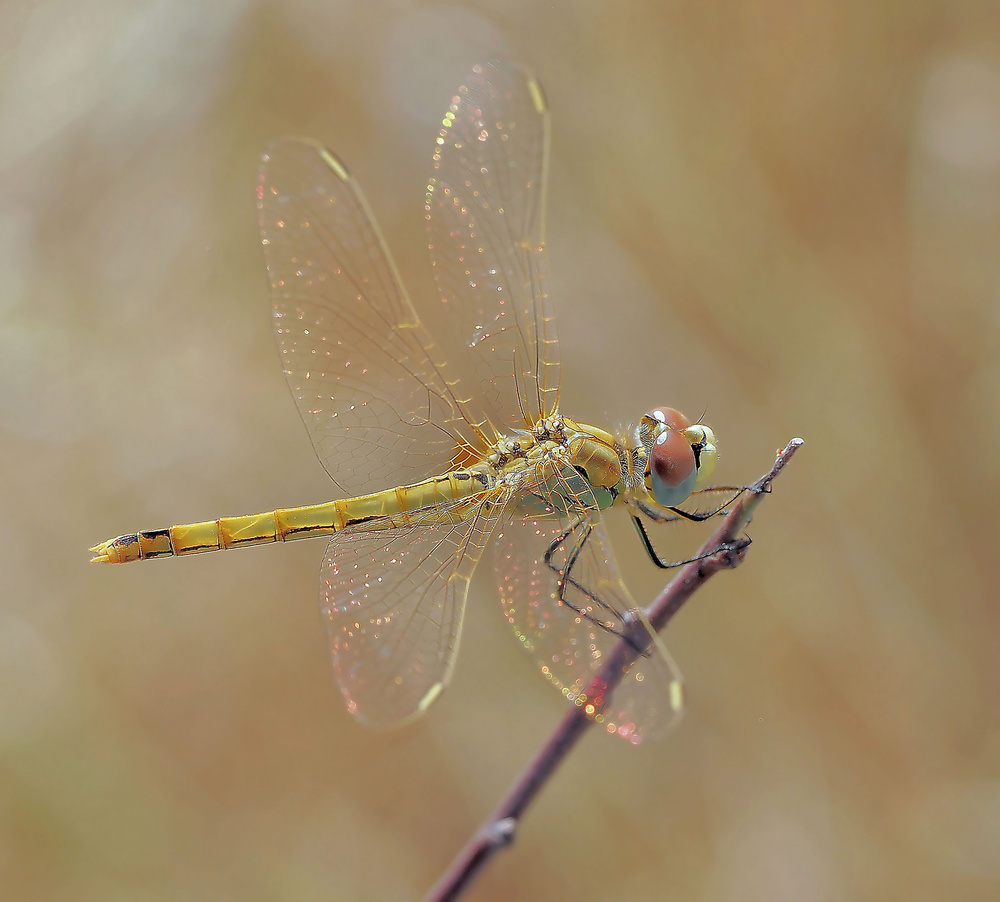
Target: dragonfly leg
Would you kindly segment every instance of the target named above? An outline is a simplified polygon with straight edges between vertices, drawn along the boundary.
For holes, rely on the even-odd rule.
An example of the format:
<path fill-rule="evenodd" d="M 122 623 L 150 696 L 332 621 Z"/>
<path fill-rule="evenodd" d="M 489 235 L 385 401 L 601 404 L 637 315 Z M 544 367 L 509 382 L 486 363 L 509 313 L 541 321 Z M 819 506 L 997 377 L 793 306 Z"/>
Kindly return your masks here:
<path fill-rule="evenodd" d="M 591 601 L 595 607 L 606 611 L 611 618 L 628 625 L 627 617 L 606 602 L 580 582 L 572 577 L 571 572 L 591 535 L 593 528 L 591 524 L 580 517 L 551 542 L 543 557 L 544 562 L 559 578 L 559 601 L 574 612 L 608 632 L 620 638 L 627 638 L 625 631 L 599 619 L 593 613 L 566 598 L 567 588 L 571 587 Z M 553 555 L 569 538 L 581 528 L 585 531 L 568 553 L 565 565 L 561 567 L 553 560 Z"/>
<path fill-rule="evenodd" d="M 720 486 L 702 490 L 692 494 L 712 494 L 724 491 L 734 493 L 732 497 L 727 499 L 724 503 L 713 510 L 707 511 L 687 511 L 677 506 L 672 506 L 666 509 L 672 512 L 673 516 L 662 513 L 663 508 L 657 509 L 640 501 L 634 502 L 635 506 L 649 519 L 659 523 L 675 521 L 681 519 L 696 522 L 702 522 L 717 516 L 724 515 L 729 512 L 729 506 L 735 501 L 747 490 L 743 487 L 733 486 Z"/>
<path fill-rule="evenodd" d="M 677 507 L 667 508 L 675 513 L 679 518 L 694 522 L 702 522 L 725 512 L 725 508 L 720 508 L 714 511 L 708 512 L 689 512 Z"/>
<path fill-rule="evenodd" d="M 639 516 L 632 514 L 632 521 L 639 535 L 645 551 L 655 566 L 662 569 L 672 569 L 710 557 L 717 553 L 720 549 L 714 549 L 699 555 L 678 561 L 669 562 L 661 559 L 652 544 L 645 527 Z M 749 543 L 749 536 L 745 541 Z"/>

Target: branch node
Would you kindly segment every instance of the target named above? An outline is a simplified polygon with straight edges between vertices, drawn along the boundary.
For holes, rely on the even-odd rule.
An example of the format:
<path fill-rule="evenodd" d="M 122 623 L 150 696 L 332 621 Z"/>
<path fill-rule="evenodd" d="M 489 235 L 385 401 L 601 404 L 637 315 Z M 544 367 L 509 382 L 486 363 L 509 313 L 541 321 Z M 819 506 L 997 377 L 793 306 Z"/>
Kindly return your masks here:
<path fill-rule="evenodd" d="M 502 848 L 512 844 L 516 835 L 517 821 L 515 817 L 506 817 L 488 825 L 485 838 L 492 849 Z"/>

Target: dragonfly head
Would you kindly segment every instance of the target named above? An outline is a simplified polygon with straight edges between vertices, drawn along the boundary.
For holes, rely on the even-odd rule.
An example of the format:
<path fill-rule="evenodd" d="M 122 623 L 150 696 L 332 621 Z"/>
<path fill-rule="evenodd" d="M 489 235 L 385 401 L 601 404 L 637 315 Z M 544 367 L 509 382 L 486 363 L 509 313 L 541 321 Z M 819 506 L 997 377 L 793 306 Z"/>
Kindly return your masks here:
<path fill-rule="evenodd" d="M 693 492 L 704 488 L 712 474 L 718 456 L 713 430 L 702 424 L 691 425 L 689 420 L 676 409 L 663 407 L 652 410 L 641 418 L 637 433 L 646 455 L 645 480 L 646 490 L 660 506 L 671 507 L 681 503 Z"/>

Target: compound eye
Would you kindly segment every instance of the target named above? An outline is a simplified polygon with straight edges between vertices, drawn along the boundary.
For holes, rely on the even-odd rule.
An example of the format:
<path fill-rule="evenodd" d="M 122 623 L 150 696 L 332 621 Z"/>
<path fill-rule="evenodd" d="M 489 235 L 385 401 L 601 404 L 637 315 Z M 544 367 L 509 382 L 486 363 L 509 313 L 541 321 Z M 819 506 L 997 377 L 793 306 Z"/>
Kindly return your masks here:
<path fill-rule="evenodd" d="M 674 427 L 665 430 L 658 435 L 649 452 L 650 488 L 655 501 L 666 508 L 682 503 L 694 489 L 698 476 L 698 463 L 692 446 L 688 437 Z M 684 423 L 683 429 L 689 424 L 686 418 L 672 410 Z"/>
<path fill-rule="evenodd" d="M 665 407 L 655 409 L 649 412 L 646 416 L 671 429 L 676 430 L 683 430 L 691 425 L 687 417 L 674 408 Z"/>

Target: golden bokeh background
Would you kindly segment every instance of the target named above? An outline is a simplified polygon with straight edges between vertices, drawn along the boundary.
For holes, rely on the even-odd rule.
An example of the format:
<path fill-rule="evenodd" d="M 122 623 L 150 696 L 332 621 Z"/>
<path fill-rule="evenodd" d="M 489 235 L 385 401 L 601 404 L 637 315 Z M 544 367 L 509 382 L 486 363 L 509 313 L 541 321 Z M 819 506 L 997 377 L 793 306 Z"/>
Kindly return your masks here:
<path fill-rule="evenodd" d="M 0 885 L 7 900 L 419 899 L 559 718 L 562 707 L 506 633 L 487 572 L 475 582 L 454 684 L 419 724 L 391 734 L 367 733 L 349 718 L 332 683 L 315 598 L 322 541 L 122 568 L 89 566 L 86 547 L 115 533 L 324 500 L 332 493 L 289 399 L 272 341 L 252 190 L 260 151 L 272 136 L 313 135 L 337 150 L 364 186 L 418 302 L 431 296 L 420 209 L 436 122 L 471 63 L 496 54 L 523 60 L 540 74 L 554 112 L 549 244 L 564 363 L 564 410 L 577 417 L 625 421 L 662 402 L 707 417 L 721 439 L 720 480 L 753 480 L 793 434 L 808 442 L 759 512 L 746 565 L 716 578 L 673 622 L 666 637 L 687 678 L 689 714 L 668 740 L 635 748 L 590 735 L 527 814 L 514 846 L 486 869 L 469 899 L 876 900 L 996 899 L 1000 893 L 1000 634 L 996 513 L 1000 440 L 1000 6 L 971 0 L 699 3 L 524 2 L 92 2 L 7 0 L 0 10 Z M 637 599 L 647 600 L 662 584 L 624 523 L 613 523 L 617 550 Z M 698 530 L 677 528 L 669 540 L 677 557 L 697 547 Z"/>

